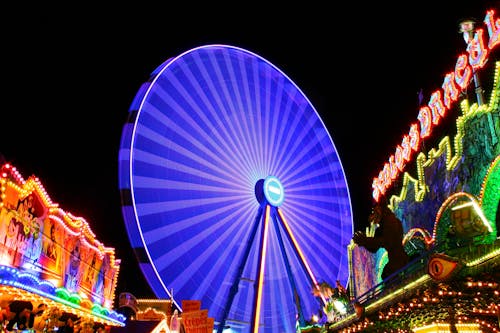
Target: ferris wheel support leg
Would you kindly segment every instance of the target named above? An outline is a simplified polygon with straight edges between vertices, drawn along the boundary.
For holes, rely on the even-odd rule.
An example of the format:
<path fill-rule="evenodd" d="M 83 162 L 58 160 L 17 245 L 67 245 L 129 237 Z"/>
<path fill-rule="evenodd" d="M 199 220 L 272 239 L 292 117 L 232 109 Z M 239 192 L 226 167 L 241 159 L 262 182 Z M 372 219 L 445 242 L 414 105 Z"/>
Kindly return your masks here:
<path fill-rule="evenodd" d="M 277 213 L 280 220 L 287 235 L 289 240 L 293 246 L 295 253 L 299 259 L 300 264 L 301 263 L 302 267 L 307 274 L 308 277 L 311 284 L 314 288 L 319 288 L 318 283 L 310 267 L 293 234 L 291 229 L 284 216 L 282 212 L 279 208 L 276 208 Z M 320 296 L 320 301 L 322 302 L 322 306 L 326 306 L 326 299 Z"/>
<path fill-rule="evenodd" d="M 298 318 L 297 317 L 300 326 L 305 326 L 305 321 L 302 310 L 301 302 L 299 294 L 297 290 L 295 279 L 294 279 L 287 253 L 285 249 L 283 238 L 280 231 L 279 225 L 278 218 L 277 214 L 273 214 L 273 220 L 279 243 L 282 256 L 284 260 L 287 273 L 288 277 L 293 293 L 293 297 L 295 302 Z"/>
<path fill-rule="evenodd" d="M 225 307 L 223 314 L 223 317 L 218 327 L 217 333 L 222 333 L 224 329 L 227 318 L 234 299 L 238 291 L 239 284 L 240 278 L 241 278 L 248 259 L 253 242 L 258 229 L 259 223 L 262 217 L 263 206 L 261 205 L 258 210 L 257 216 L 256 216 L 253 228 L 250 236 L 246 246 L 245 252 L 239 265 L 238 270 L 234 278 Z"/>
<path fill-rule="evenodd" d="M 270 212 L 271 207 L 268 205 L 266 205 L 264 218 L 263 219 L 263 224 L 261 230 L 261 234 L 259 252 L 259 258 L 260 258 L 257 269 L 257 278 L 255 282 L 255 288 L 253 308 L 253 318 L 251 330 L 252 333 L 258 333 L 260 320 L 260 309 L 262 298 L 262 291 L 264 276 L 264 272 L 266 256 L 269 226 Z"/>

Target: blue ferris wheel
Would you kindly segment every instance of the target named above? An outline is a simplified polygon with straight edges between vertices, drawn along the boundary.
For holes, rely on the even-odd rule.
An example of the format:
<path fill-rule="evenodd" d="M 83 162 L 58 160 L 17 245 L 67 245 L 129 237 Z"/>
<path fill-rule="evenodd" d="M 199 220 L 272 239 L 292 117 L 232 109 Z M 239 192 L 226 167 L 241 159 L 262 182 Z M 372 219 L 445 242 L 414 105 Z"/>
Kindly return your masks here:
<path fill-rule="evenodd" d="M 148 282 L 158 298 L 172 298 L 179 309 L 181 300 L 201 300 L 202 306 L 214 320 L 216 332 L 294 332 L 297 322 L 302 323 L 322 310 L 322 300 L 313 295 L 313 289 L 323 280 L 333 285 L 338 280 L 345 286 L 348 280 L 347 248 L 353 233 L 352 213 L 348 188 L 342 165 L 331 137 L 319 115 L 301 90 L 279 69 L 258 55 L 238 47 L 223 45 L 207 45 L 192 49 L 166 61 L 155 70 L 148 81 L 142 85 L 129 110 L 129 118 L 123 129 L 119 157 L 119 184 L 121 192 L 123 214 L 129 238 Z"/>

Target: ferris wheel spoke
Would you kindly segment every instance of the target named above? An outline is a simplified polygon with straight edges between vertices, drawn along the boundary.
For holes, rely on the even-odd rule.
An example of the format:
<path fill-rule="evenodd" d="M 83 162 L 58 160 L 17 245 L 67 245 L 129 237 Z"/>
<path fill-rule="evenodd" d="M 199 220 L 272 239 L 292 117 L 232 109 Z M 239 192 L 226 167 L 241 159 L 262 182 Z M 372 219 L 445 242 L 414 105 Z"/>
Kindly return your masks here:
<path fill-rule="evenodd" d="M 257 163 L 256 167 L 260 174 L 263 174 L 265 169 L 266 151 L 264 143 L 265 141 L 266 135 L 265 131 L 267 127 L 264 123 L 264 119 L 267 119 L 268 101 L 268 95 L 265 89 L 261 91 L 262 87 L 266 87 L 269 83 L 269 75 L 266 75 L 267 71 L 265 71 L 261 78 L 259 74 L 259 64 L 255 59 L 252 73 L 253 81 L 255 104 L 255 122 L 251 125 L 255 126 L 253 132 L 255 136 L 257 151 Z"/>
<path fill-rule="evenodd" d="M 231 159 L 228 151 L 217 146 L 213 146 L 209 148 L 206 147 L 206 140 L 202 141 L 197 139 L 200 137 L 211 137 L 210 133 L 203 132 L 203 129 L 198 127 L 196 131 L 188 131 L 179 126 L 179 122 L 173 121 L 166 117 L 155 108 L 151 108 L 151 114 L 160 120 L 156 121 L 154 127 L 151 125 L 147 126 L 141 125 L 137 127 L 136 133 L 142 137 L 145 142 L 144 151 L 155 151 L 156 154 L 167 155 L 162 152 L 168 152 L 168 157 L 175 152 L 175 155 L 171 157 L 184 162 L 184 164 L 193 163 L 208 169 L 213 172 L 220 170 L 220 166 L 225 166 L 230 171 L 229 166 L 234 165 L 234 159 Z M 163 135 L 167 128 L 172 132 L 168 137 Z M 157 125 L 157 123 L 164 123 L 165 125 Z"/>
<path fill-rule="evenodd" d="M 234 83 L 234 78 L 229 81 L 225 78 L 224 73 L 228 75 L 235 75 L 229 72 L 228 71 L 228 59 L 223 56 L 219 61 L 215 54 L 209 55 L 214 66 L 214 74 L 216 75 L 218 82 L 228 84 L 221 84 L 218 88 L 222 93 L 222 97 L 226 104 L 225 108 L 227 116 L 233 117 L 233 119 L 226 119 L 226 125 L 230 126 L 234 138 L 239 138 L 239 146 L 243 154 L 243 158 L 248 161 L 252 161 L 249 151 L 248 145 L 245 136 L 242 132 L 239 122 L 233 120 L 239 120 L 238 114 L 242 110 L 235 106 L 235 97 L 231 94 L 232 90 L 232 86 Z"/>
<path fill-rule="evenodd" d="M 289 157 L 282 165 L 282 169 L 278 171 L 287 174 L 291 179 L 298 174 L 302 174 L 310 169 L 315 170 L 316 168 L 329 167 L 327 159 L 317 141 L 307 137 L 303 142 L 300 149 L 296 146 L 290 149 L 290 156 L 293 156 L 293 160 Z"/>
<path fill-rule="evenodd" d="M 294 128 L 288 127 L 287 119 L 283 119 L 283 115 L 289 114 L 293 114 L 293 103 L 289 102 L 281 106 L 281 114 L 279 115 L 277 131 L 276 131 L 274 139 L 274 144 L 276 147 L 280 147 L 280 149 L 275 151 L 274 154 L 275 158 L 272 160 L 275 162 L 274 169 L 277 175 L 279 174 L 279 170 L 285 161 L 289 153 L 286 139 L 289 133 Z"/>
<path fill-rule="evenodd" d="M 252 77 L 247 74 L 245 70 L 245 62 L 243 58 L 239 58 L 234 64 L 229 60 L 226 62 L 228 69 L 229 77 L 231 78 L 235 107 L 240 110 L 239 122 L 236 122 L 240 134 L 243 139 L 242 148 L 248 150 L 250 161 L 252 165 L 257 165 L 256 157 L 257 157 L 255 136 L 252 133 L 250 124 L 254 122 L 253 118 L 255 111 L 252 107 L 252 100 L 249 91 L 248 82 Z"/>
<path fill-rule="evenodd" d="M 279 116 L 283 114 L 283 110 L 282 99 L 286 97 L 285 86 L 285 82 L 281 77 L 271 81 L 271 103 L 270 108 L 267 114 L 270 117 L 266 124 L 270 127 L 266 137 L 272 142 L 267 146 L 269 150 L 267 156 L 273 156 L 270 162 L 270 172 L 274 172 L 279 161 L 273 157 L 277 156 L 280 148 L 279 141 L 280 136 L 279 135 L 280 127 Z"/>
<path fill-rule="evenodd" d="M 157 154 L 153 154 L 140 150 L 135 151 L 136 167 L 134 170 L 137 174 L 137 188 L 147 188 L 150 186 L 155 187 L 155 185 L 151 185 L 151 180 L 156 181 L 170 180 L 175 181 L 184 187 L 190 183 L 198 184 L 202 187 L 204 183 L 215 184 L 222 188 L 223 192 L 228 191 L 233 191 L 232 188 L 240 188 L 244 185 L 244 181 L 240 178 L 230 178 L 238 174 L 233 168 L 225 168 L 222 166 L 217 170 L 204 170 L 198 165 L 190 165 L 182 161 L 182 163 L 177 159 L 173 160 Z M 140 173 L 142 169 L 155 170 L 154 176 L 143 175 Z M 172 187 L 172 189 L 183 189 L 180 185 L 179 187 Z"/>
<path fill-rule="evenodd" d="M 189 147 L 188 151 L 191 152 L 194 150 L 200 155 L 199 163 L 205 163 L 202 159 L 204 157 L 213 161 L 221 165 L 228 165 L 233 164 L 234 160 L 229 158 L 228 152 L 232 152 L 237 151 L 237 146 L 230 149 L 227 145 L 228 138 L 221 138 L 218 131 L 211 130 L 213 127 L 200 126 L 208 120 L 206 116 L 200 117 L 203 121 L 191 117 L 194 113 L 198 114 L 200 109 L 206 105 L 196 105 L 189 114 L 189 118 L 185 122 L 189 124 L 190 129 L 185 129 L 181 125 L 178 120 L 172 120 L 165 116 L 160 112 L 153 108 L 151 114 L 156 117 L 159 123 L 164 123 L 165 127 L 159 130 L 164 133 L 167 128 L 173 133 L 168 138 L 160 136 L 158 143 L 165 142 L 165 146 L 172 150 L 177 151 L 177 146 L 185 147 Z M 218 142 L 213 138 L 219 138 Z"/>
<path fill-rule="evenodd" d="M 277 213 L 280 221 L 283 225 L 286 234 L 293 245 L 293 247 L 300 259 L 301 263 L 304 267 L 313 285 L 317 285 L 317 281 L 305 256 L 305 255 L 288 223 L 284 216 L 283 212 L 279 209 L 277 209 Z"/>
<path fill-rule="evenodd" d="M 308 119 L 304 118 L 303 109 L 306 105 L 296 105 L 290 103 L 284 111 L 291 114 L 290 115 L 285 123 L 280 126 L 282 130 L 279 135 L 281 135 L 277 139 L 281 148 L 276 154 L 276 161 L 280 161 L 275 172 L 280 173 L 280 168 L 289 164 L 297 160 L 295 153 L 299 147 L 302 147 L 306 141 L 306 137 L 309 130 Z M 286 172 L 282 173 L 286 175 Z"/>
<path fill-rule="evenodd" d="M 265 298 L 265 304 L 262 305 L 261 310 L 261 322 L 266 326 L 276 327 L 281 319 L 276 317 L 271 309 L 281 306 L 284 315 L 288 317 L 294 317 L 297 313 L 297 309 L 293 300 L 293 295 L 294 291 L 290 285 L 290 281 L 288 277 L 286 278 L 277 279 L 271 282 L 269 281 L 264 286 L 264 293 L 269 296 Z M 268 273 L 274 276 L 281 276 L 286 267 L 282 257 L 280 257 L 282 251 L 278 248 L 270 249 L 271 255 L 269 259 L 274 264 L 267 264 L 266 269 Z"/>
<path fill-rule="evenodd" d="M 207 130 L 202 138 L 209 143 L 209 147 L 206 149 L 215 149 L 218 155 L 226 156 L 228 152 L 239 154 L 239 150 L 237 146 L 233 145 L 229 145 L 232 141 L 233 135 L 227 131 L 227 129 L 220 118 L 220 113 L 215 109 L 217 105 L 220 105 L 220 99 L 217 95 L 216 91 L 212 86 L 207 93 L 205 90 L 199 83 L 199 76 L 194 74 L 189 68 L 185 69 L 186 65 L 181 68 L 187 72 L 186 74 L 194 87 L 200 101 L 199 103 L 194 105 L 193 109 L 203 124 L 207 124 Z"/>
<path fill-rule="evenodd" d="M 267 157 L 271 155 L 273 147 L 268 144 L 263 143 L 270 137 L 270 120 L 273 116 L 272 109 L 272 98 L 274 94 L 269 93 L 263 93 L 261 101 L 261 113 L 259 113 L 259 117 L 261 125 L 259 133 L 262 133 L 262 143 L 261 148 L 262 164 L 261 169 L 264 173 L 264 165 L 266 165 L 264 161 L 271 160 Z M 268 74 L 263 76 L 263 81 L 262 85 L 265 92 L 269 92 L 272 91 L 271 86 L 271 78 L 272 76 L 267 73 L 267 70 L 263 70 Z M 272 170 L 272 165 L 270 165 L 270 170 Z"/>
<path fill-rule="evenodd" d="M 255 159 L 255 166 L 260 167 L 264 164 L 261 156 L 262 146 L 262 133 L 259 127 L 261 119 L 260 116 L 260 92 L 258 88 L 262 85 L 256 69 L 258 67 L 258 63 L 255 58 L 251 58 L 250 61 L 241 61 L 240 65 L 242 73 L 242 77 L 246 77 L 248 80 L 242 80 L 245 92 L 245 101 L 247 105 L 247 114 L 253 117 L 248 121 L 247 130 L 250 137 L 251 144 L 251 148 L 253 148 L 252 154 Z"/>
<path fill-rule="evenodd" d="M 332 276 L 339 263 L 339 259 L 347 246 L 342 247 L 342 244 L 347 242 L 347 239 L 338 239 L 336 236 L 339 231 L 324 229 L 318 230 L 314 222 L 307 221 L 314 221 L 315 215 L 306 211 L 295 209 L 288 209 L 287 212 L 290 228 L 293 230 L 298 242 L 305 253 L 315 253 L 315 256 L 309 257 L 310 265 L 318 276 Z M 294 221 L 302 221 L 299 223 L 294 223 Z M 325 248 L 325 244 L 329 244 Z"/>
<path fill-rule="evenodd" d="M 294 246 L 289 242 L 290 236 L 283 238 L 282 231 L 286 231 L 277 212 L 277 207 L 273 211 L 273 223 L 276 242 L 270 242 L 273 249 L 269 252 L 273 253 L 272 262 L 269 266 L 273 272 L 272 276 L 279 276 L 278 267 L 282 266 L 281 271 L 286 273 L 287 279 L 277 280 L 278 286 L 274 288 L 271 294 L 275 293 L 275 291 L 279 291 L 279 295 L 273 295 L 272 301 L 289 305 L 288 313 L 292 316 L 296 314 L 301 323 L 305 323 L 302 310 L 303 308 L 298 292 L 299 288 L 297 279 L 301 277 L 303 272 L 294 267 L 300 267 L 304 265 L 293 265 L 299 258 L 294 250 Z M 270 306 L 276 306 L 274 304 Z"/>
<path fill-rule="evenodd" d="M 313 191 L 334 190 L 341 190 L 347 188 L 340 181 L 331 178 L 331 173 L 342 169 L 336 168 L 336 162 L 331 162 L 328 164 L 325 163 L 321 164 L 315 164 L 314 169 L 308 172 L 308 170 L 294 170 L 294 177 L 287 176 L 283 180 L 293 187 L 295 191 L 304 191 L 304 194 L 307 195 L 306 190 L 309 193 L 316 193 Z"/>
<path fill-rule="evenodd" d="M 254 244 L 255 237 L 261 223 L 262 215 L 264 208 L 262 204 L 257 211 L 252 228 L 248 235 L 246 244 L 236 262 L 237 269 L 232 278 L 231 284 L 228 290 L 228 295 L 221 313 L 221 323 L 219 326 L 218 332 L 222 332 L 228 320 L 232 320 L 229 317 L 231 308 L 233 307 L 235 303 L 238 304 L 237 309 L 249 307 L 244 305 L 242 306 L 238 299 L 238 295 L 240 295 L 240 299 L 251 299 L 252 291 L 251 293 L 247 287 L 247 293 L 241 292 L 239 285 L 241 281 L 245 281 L 244 277 L 245 267 L 252 267 L 252 263 L 248 261 L 252 248 L 252 244 Z M 236 314 L 234 318 L 245 316 L 241 314 Z M 219 293 L 224 294 L 221 290 Z"/>
<path fill-rule="evenodd" d="M 227 216 L 233 216 L 234 211 L 241 211 L 242 217 L 246 216 L 242 213 L 247 213 L 255 207 L 255 204 L 249 202 L 245 205 L 243 200 L 236 199 L 232 201 L 226 200 L 221 201 L 219 199 L 218 203 L 223 202 L 223 207 L 219 204 L 214 205 L 202 204 L 197 200 L 192 200 L 193 203 L 183 209 L 176 209 L 165 211 L 172 217 L 168 220 L 170 229 L 158 223 L 158 214 L 146 216 L 140 215 L 145 222 L 150 218 L 151 224 L 145 223 L 142 229 L 144 237 L 152 244 L 168 237 L 177 237 L 189 235 L 188 231 L 193 231 L 201 233 L 205 232 L 206 226 L 219 225 L 224 225 L 227 221 Z M 189 212 L 194 209 L 198 210 L 200 214 L 194 216 Z M 152 227 L 146 228 L 149 224 Z M 239 219 L 234 222 L 241 221 Z"/>
<path fill-rule="evenodd" d="M 257 268 L 256 289 L 254 298 L 253 309 L 253 319 L 252 323 L 251 332 L 258 333 L 260 324 L 261 308 L 263 300 L 262 295 L 264 284 L 264 278 L 266 257 L 267 251 L 269 231 L 270 217 L 270 207 L 268 204 L 265 209 L 265 213 L 263 217 L 263 222 L 260 240 L 259 253 L 259 263 Z"/>
<path fill-rule="evenodd" d="M 223 284 L 224 276 L 233 274 L 236 269 L 235 265 L 239 260 L 242 254 L 242 250 L 239 244 L 249 239 L 250 230 L 247 228 L 242 228 L 241 225 L 249 223 L 245 210 L 245 216 L 242 216 L 241 209 L 228 216 L 217 226 L 218 229 L 223 228 L 223 232 L 219 234 L 219 230 L 208 230 L 198 236 L 218 240 L 202 246 L 203 251 L 195 251 L 200 247 L 200 243 L 203 239 L 196 240 L 196 239 L 187 240 L 184 249 L 185 255 L 189 256 L 189 253 L 193 253 L 202 252 L 195 260 L 191 259 L 191 263 L 172 280 L 172 284 L 182 289 L 186 284 L 196 282 L 196 288 L 193 292 L 193 297 L 196 299 L 202 298 L 207 293 L 209 289 L 218 289 L 219 284 L 213 282 L 219 280 Z M 229 221 L 235 220 L 240 223 L 234 223 L 230 228 L 225 228 Z M 206 264 L 215 268 L 207 271 Z M 214 302 L 218 302 L 222 305 L 221 300 L 214 299 Z M 216 258 L 215 262 L 212 258 Z"/>
<path fill-rule="evenodd" d="M 234 160 L 243 164 L 246 169 L 251 169 L 251 164 L 248 163 L 249 160 L 245 150 L 239 146 L 238 137 L 237 133 L 234 127 L 233 120 L 231 117 L 234 113 L 228 106 L 225 100 L 225 96 L 220 94 L 221 87 L 224 87 L 224 78 L 219 75 L 219 80 L 214 80 L 210 73 L 215 71 L 220 72 L 218 61 L 213 61 L 208 64 L 201 59 L 199 55 L 194 54 L 193 57 L 197 72 L 204 82 L 208 91 L 203 95 L 210 100 L 207 110 L 211 119 L 215 122 L 214 130 L 214 135 L 221 135 L 221 142 L 230 154 L 227 155 L 234 157 Z"/>

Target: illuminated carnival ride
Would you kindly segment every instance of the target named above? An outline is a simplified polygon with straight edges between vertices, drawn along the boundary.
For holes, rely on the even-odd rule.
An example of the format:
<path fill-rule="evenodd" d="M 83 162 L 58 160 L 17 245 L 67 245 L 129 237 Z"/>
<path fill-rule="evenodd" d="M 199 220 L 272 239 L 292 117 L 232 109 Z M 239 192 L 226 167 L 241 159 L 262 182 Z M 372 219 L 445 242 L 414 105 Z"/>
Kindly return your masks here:
<path fill-rule="evenodd" d="M 353 232 L 351 205 L 344 172 L 332 139 L 315 109 L 301 91 L 283 72 L 261 57 L 244 49 L 223 45 L 208 45 L 192 49 L 166 61 L 153 72 L 150 79 L 140 89 L 130 108 L 128 121 L 123 130 L 120 154 L 119 180 L 125 219 L 130 240 L 147 279 L 158 298 L 173 298 L 178 308 L 181 300 L 199 300 L 214 320 L 217 333 L 227 329 L 233 332 L 292 332 L 324 307 L 327 301 L 314 291 L 324 282 L 346 284 L 348 277 L 347 247 Z"/>

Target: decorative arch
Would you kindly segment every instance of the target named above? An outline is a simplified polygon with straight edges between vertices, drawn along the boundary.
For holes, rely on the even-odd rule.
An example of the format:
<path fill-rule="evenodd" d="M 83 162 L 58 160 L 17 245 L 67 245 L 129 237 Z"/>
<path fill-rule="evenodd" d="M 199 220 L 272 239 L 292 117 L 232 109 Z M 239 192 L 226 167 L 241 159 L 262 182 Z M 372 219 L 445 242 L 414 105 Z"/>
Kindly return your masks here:
<path fill-rule="evenodd" d="M 500 205 L 500 156 L 499 154 L 491 164 L 485 176 L 481 190 L 480 200 L 480 204 L 487 219 L 492 222 L 491 225 L 493 229 L 492 241 L 498 236 L 499 221 L 500 217 L 499 213 Z"/>
<path fill-rule="evenodd" d="M 485 216 L 484 211 L 478 200 L 474 195 L 464 192 L 457 192 L 448 197 L 441 206 L 437 214 L 433 231 L 433 238 L 436 244 L 449 243 L 450 246 L 459 246 L 469 242 L 480 243 L 490 243 L 496 238 L 496 229 L 490 219 Z"/>

